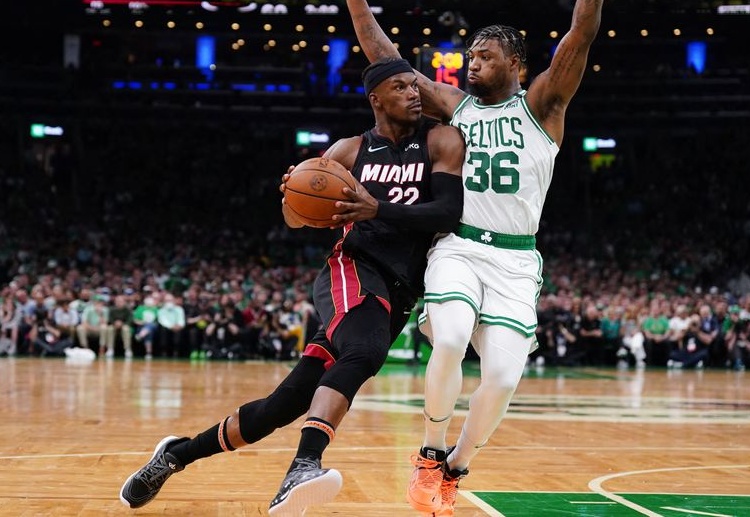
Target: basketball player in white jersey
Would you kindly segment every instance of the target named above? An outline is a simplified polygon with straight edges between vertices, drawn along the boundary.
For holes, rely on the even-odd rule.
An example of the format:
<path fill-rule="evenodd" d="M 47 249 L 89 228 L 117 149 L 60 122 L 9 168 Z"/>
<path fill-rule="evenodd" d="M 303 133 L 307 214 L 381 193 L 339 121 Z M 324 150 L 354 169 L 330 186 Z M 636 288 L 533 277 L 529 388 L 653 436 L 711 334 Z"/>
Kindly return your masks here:
<path fill-rule="evenodd" d="M 463 169 L 464 207 L 459 228 L 438 241 L 430 252 L 425 279 L 425 308 L 420 318 L 421 328 L 434 345 L 425 378 L 425 435 L 421 450 L 411 458 L 415 466 L 406 497 L 416 510 L 432 515 L 453 515 L 458 481 L 468 473 L 468 465 L 501 422 L 523 373 L 527 355 L 535 346 L 536 304 L 542 280 L 542 258 L 535 248 L 535 239 L 556 156 L 563 139 L 565 110 L 580 85 L 586 66 L 588 51 L 599 29 L 603 0 L 576 0 L 571 28 L 559 43 L 549 68 L 535 77 L 526 92 L 521 86 L 519 74 L 527 58 L 522 35 L 516 29 L 498 24 L 476 31 L 467 41 L 468 93 L 417 73 L 425 113 L 462 129 L 467 146 Z M 447 448 L 446 433 L 462 384 L 461 362 L 470 341 L 480 357 L 481 383 L 471 396 L 469 411 L 455 447 Z M 346 0 L 360 44 L 370 61 L 400 54 L 376 22 L 365 0 Z"/>

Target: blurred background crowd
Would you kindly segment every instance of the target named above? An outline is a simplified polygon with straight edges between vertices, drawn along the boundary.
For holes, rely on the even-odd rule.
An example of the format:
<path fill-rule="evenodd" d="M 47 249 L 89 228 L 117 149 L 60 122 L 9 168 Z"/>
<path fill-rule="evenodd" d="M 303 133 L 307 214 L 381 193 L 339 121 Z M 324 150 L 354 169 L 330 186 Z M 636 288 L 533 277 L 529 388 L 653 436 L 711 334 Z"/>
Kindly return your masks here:
<path fill-rule="evenodd" d="M 89 347 L 103 357 L 259 358 L 292 359 L 318 323 L 309 297 L 312 281 L 337 234 L 329 230 L 289 230 L 282 224 L 278 183 L 287 166 L 323 151 L 333 140 L 366 131 L 373 121 L 358 80 L 365 63 L 345 12 L 313 15 L 307 6 L 343 6 L 343 2 L 275 2 L 289 7 L 288 14 L 239 13 L 236 5 L 205 13 L 199 4 L 145 7 L 89 2 L 60 5 L 54 16 L 35 17 L 19 12 L 2 20 L 38 36 L 36 47 L 1 49 L 0 107 L 0 299 L 2 303 L 1 354 L 59 355 L 69 346 Z M 544 259 L 545 284 L 539 302 L 539 349 L 529 358 L 534 364 L 741 368 L 747 363 L 750 310 L 750 206 L 746 151 L 750 146 L 750 59 L 741 36 L 748 14 L 718 15 L 722 2 L 609 1 L 582 86 L 569 110 L 567 127 L 537 242 Z M 468 2 L 458 11 L 452 2 L 371 2 L 383 7 L 378 16 L 405 54 L 426 73 L 424 52 L 460 52 L 465 36 L 490 20 L 514 24 L 526 31 L 530 55 L 526 84 L 544 67 L 570 20 L 570 2 L 544 1 L 545 17 L 538 17 L 539 2 Z M 213 50 L 208 65 L 198 57 L 206 45 Z"/>

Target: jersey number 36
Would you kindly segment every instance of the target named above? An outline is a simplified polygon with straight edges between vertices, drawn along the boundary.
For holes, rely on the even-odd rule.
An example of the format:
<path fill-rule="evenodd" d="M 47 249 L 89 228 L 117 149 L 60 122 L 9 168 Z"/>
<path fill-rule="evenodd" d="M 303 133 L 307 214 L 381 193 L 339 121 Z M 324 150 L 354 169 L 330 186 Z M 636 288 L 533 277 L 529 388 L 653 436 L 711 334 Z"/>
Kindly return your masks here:
<path fill-rule="evenodd" d="M 484 192 L 491 188 L 495 192 L 499 194 L 513 194 L 519 190 L 519 171 L 512 165 L 518 165 L 519 157 L 515 152 L 509 151 L 499 152 L 491 156 L 487 152 L 471 151 L 467 162 L 474 166 L 473 172 L 465 180 L 466 188 L 471 191 Z"/>

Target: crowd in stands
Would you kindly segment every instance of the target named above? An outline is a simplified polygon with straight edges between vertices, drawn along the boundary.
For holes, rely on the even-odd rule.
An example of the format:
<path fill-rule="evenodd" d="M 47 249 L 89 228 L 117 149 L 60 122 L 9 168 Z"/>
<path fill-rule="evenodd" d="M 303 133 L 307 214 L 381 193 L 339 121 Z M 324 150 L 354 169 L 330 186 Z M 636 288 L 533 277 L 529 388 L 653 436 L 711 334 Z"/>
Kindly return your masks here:
<path fill-rule="evenodd" d="M 266 256 L 238 257 L 239 249 L 228 246 L 218 257 L 207 250 L 205 257 L 195 251 L 211 249 L 199 241 L 189 242 L 189 233 L 171 247 L 152 246 L 116 257 L 106 235 L 85 232 L 69 256 L 59 253 L 56 259 L 23 247 L 4 257 L 5 271 L 12 275 L 0 290 L 2 330 L 0 352 L 6 355 L 63 355 L 66 347 L 89 347 L 102 357 L 236 358 L 295 359 L 305 342 L 319 327 L 309 290 L 326 250 L 318 247 L 308 260 L 278 265 Z M 739 295 L 714 286 L 705 290 L 657 268 L 629 271 L 618 269 L 616 263 L 564 256 L 550 258 L 545 265 L 545 282 L 539 302 L 538 350 L 529 358 L 538 365 L 572 366 L 709 367 L 743 369 L 750 359 L 750 293 Z"/>
<path fill-rule="evenodd" d="M 177 266 L 145 272 L 135 267 L 127 277 L 106 268 L 101 274 L 92 273 L 92 268 L 70 269 L 51 263 L 39 277 L 20 273 L 0 291 L 2 302 L 2 330 L 0 350 L 7 355 L 64 355 L 65 349 L 73 346 L 93 349 L 101 357 L 160 357 L 202 359 L 210 358 L 237 359 L 258 358 L 288 360 L 297 357 L 306 337 L 317 330 L 319 323 L 309 298 L 308 287 L 317 271 L 307 267 L 264 267 L 259 264 L 240 264 L 224 268 L 207 261 L 185 270 Z"/>
<path fill-rule="evenodd" d="M 717 291 L 688 293 L 670 297 L 663 293 L 652 293 L 636 283 L 611 292 L 602 290 L 598 295 L 581 296 L 567 289 L 540 297 L 537 336 L 539 347 L 529 359 L 537 365 L 594 366 L 692 368 L 714 367 L 744 370 L 750 358 L 750 295 L 729 301 L 726 295 Z"/>
<path fill-rule="evenodd" d="M 79 118 L 62 119 L 67 134 L 61 139 L 29 140 L 27 119 L 8 117 L 0 123 L 0 284 L 3 354 L 58 355 L 66 346 L 89 347 L 104 357 L 249 357 L 292 359 L 317 324 L 309 293 L 312 281 L 337 234 L 328 230 L 288 230 L 281 221 L 278 182 L 286 167 L 306 156 L 293 144 L 298 122 L 280 117 L 152 111 L 136 114 L 100 110 Z M 750 146 L 747 124 L 725 125 L 704 120 L 696 127 L 645 128 L 637 122 L 612 127 L 618 142 L 615 161 L 594 171 L 580 149 L 580 119 L 575 119 L 562 146 L 537 239 L 544 263 L 545 284 L 539 302 L 539 349 L 531 359 L 549 364 L 742 367 L 748 361 L 747 330 L 750 306 L 750 211 L 744 150 Z M 371 121 L 351 116 L 326 124 L 333 139 L 363 132 Z"/>

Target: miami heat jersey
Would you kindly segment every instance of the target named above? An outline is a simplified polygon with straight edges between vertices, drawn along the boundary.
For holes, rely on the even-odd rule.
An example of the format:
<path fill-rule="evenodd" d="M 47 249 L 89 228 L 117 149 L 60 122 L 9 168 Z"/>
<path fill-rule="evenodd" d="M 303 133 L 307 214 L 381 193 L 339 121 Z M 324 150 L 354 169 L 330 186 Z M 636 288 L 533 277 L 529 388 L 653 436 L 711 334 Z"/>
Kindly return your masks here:
<path fill-rule="evenodd" d="M 463 167 L 462 178 L 464 185 L 464 205 L 461 222 L 481 229 L 509 235 L 533 235 L 537 233 L 545 199 L 551 182 L 555 158 L 559 150 L 556 144 L 540 125 L 530 111 L 525 98 L 526 92 L 522 91 L 500 104 L 487 106 L 479 104 L 476 97 L 468 96 L 461 102 L 454 112 L 451 124 L 462 131 L 467 145 L 466 160 Z"/>
<path fill-rule="evenodd" d="M 371 130 L 364 133 L 355 163 L 351 172 L 359 180 L 372 196 L 380 201 L 413 205 L 432 201 L 431 188 L 431 164 L 426 136 L 435 123 L 424 120 L 412 136 L 395 143 Z M 364 259 L 404 284 L 417 296 L 421 296 L 423 289 L 423 275 L 426 264 L 426 254 L 431 244 L 434 233 L 420 232 L 376 219 L 353 223 L 344 229 L 343 251 L 355 258 Z"/>

